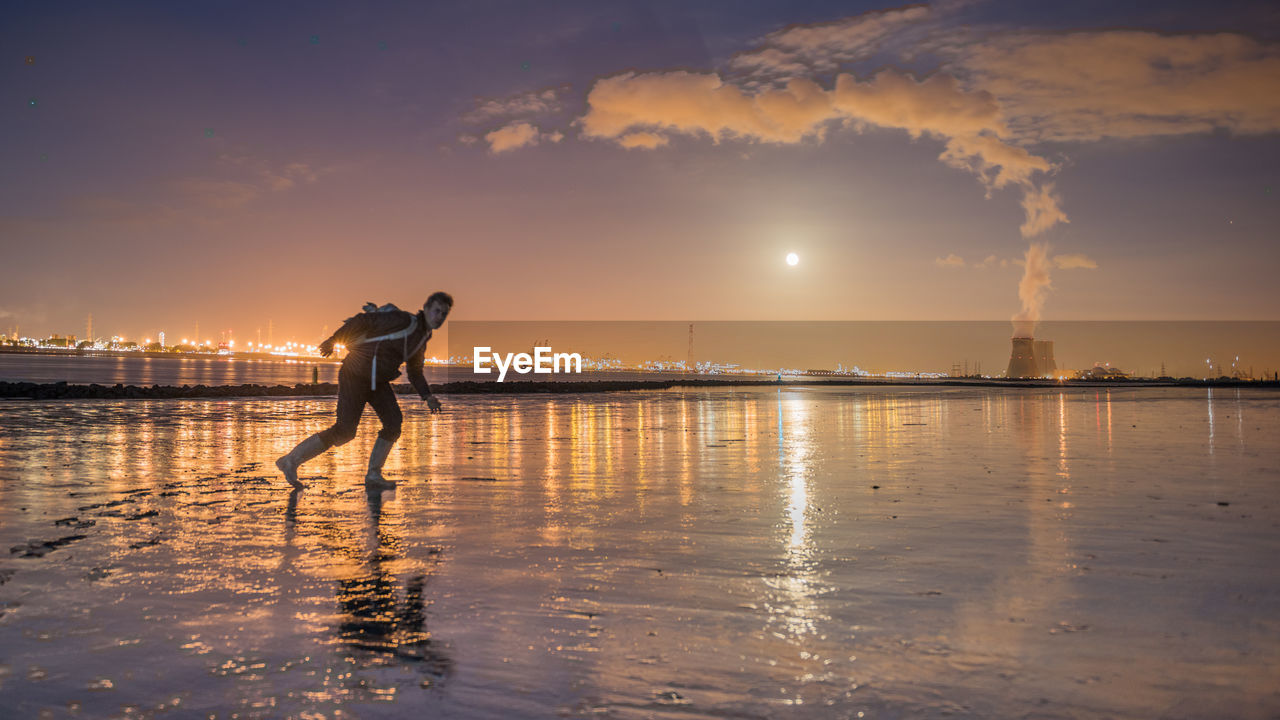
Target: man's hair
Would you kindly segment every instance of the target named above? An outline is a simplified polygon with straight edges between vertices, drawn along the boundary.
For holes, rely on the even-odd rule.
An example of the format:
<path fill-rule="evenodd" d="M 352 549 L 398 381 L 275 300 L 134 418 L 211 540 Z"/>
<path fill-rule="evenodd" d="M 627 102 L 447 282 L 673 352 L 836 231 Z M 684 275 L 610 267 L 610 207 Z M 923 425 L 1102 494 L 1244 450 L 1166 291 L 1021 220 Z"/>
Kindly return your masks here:
<path fill-rule="evenodd" d="M 454 303 L 452 296 L 448 293 L 441 291 L 437 291 L 430 296 L 424 304 L 424 306 L 430 305 L 433 302 L 439 302 L 444 304 L 451 309 Z"/>

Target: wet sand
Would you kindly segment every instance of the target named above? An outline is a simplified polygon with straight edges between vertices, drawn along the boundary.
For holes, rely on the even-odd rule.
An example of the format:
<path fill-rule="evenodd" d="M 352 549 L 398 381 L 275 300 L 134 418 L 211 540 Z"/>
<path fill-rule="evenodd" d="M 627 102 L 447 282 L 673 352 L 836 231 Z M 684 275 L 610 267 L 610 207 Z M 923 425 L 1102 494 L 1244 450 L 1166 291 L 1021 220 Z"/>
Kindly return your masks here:
<path fill-rule="evenodd" d="M 16 716 L 464 717 L 1273 718 L 1280 709 L 1280 415 L 1280 396 L 1269 391 L 1164 388 L 747 388 L 569 395 L 447 396 L 442 416 L 405 397 L 405 432 L 385 469 L 402 487 L 370 497 L 360 483 L 377 424 L 370 412 L 357 439 L 302 468 L 310 489 L 293 495 L 271 465 L 274 458 L 331 421 L 332 398 L 194 400 L 0 401 L 0 706 Z"/>

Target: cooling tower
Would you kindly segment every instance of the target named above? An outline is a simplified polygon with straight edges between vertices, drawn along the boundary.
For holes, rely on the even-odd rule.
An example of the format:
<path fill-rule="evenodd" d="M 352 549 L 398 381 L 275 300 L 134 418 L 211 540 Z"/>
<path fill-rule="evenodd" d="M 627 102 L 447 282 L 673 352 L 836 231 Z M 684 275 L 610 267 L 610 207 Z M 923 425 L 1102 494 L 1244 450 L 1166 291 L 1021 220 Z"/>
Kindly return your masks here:
<path fill-rule="evenodd" d="M 1035 354 L 1035 341 L 1029 337 L 1013 337 L 1012 342 L 1012 351 L 1006 375 L 1007 378 L 1036 378 L 1042 375 L 1038 372 Z"/>
<path fill-rule="evenodd" d="M 1036 340 L 1033 345 L 1036 367 L 1040 376 L 1052 376 L 1057 372 L 1056 362 L 1054 358 L 1054 346 L 1053 341 L 1040 341 Z"/>

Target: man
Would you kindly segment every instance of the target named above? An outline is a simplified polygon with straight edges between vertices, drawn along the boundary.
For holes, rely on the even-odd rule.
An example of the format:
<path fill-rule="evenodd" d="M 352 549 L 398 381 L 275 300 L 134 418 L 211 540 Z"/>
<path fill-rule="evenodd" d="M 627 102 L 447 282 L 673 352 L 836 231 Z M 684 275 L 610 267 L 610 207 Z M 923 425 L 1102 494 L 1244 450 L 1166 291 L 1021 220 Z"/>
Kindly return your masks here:
<path fill-rule="evenodd" d="M 330 427 L 309 437 L 275 462 L 294 489 L 304 489 L 296 473 L 301 465 L 332 447 L 343 445 L 355 437 L 365 403 L 373 407 L 382 424 L 370 457 L 365 481 L 368 488 L 374 490 L 392 489 L 396 484 L 383 478 L 381 469 L 394 443 L 400 435 L 403 417 L 389 382 L 400 376 L 399 365 L 405 364 L 410 383 L 433 412 L 440 412 L 441 404 L 432 394 L 423 374 L 425 346 L 433 331 L 443 324 L 453 305 L 453 299 L 447 292 L 436 292 L 427 299 L 421 312 L 414 314 L 398 310 L 381 310 L 362 313 L 351 318 L 336 332 L 318 347 L 325 358 L 332 354 L 335 344 L 344 344 L 349 350 L 339 372 L 339 391 L 336 422 Z"/>

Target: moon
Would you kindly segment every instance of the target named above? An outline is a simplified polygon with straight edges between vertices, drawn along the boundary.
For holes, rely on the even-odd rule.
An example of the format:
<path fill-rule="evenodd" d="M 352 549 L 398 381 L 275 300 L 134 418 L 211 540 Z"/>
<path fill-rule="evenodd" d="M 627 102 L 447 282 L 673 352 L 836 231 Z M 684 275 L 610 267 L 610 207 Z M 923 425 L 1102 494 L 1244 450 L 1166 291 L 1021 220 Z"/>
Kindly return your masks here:
<path fill-rule="evenodd" d="M 799 257 L 796 253 L 792 252 L 786 256 L 786 261 L 789 266 L 796 266 L 799 262 Z"/>

